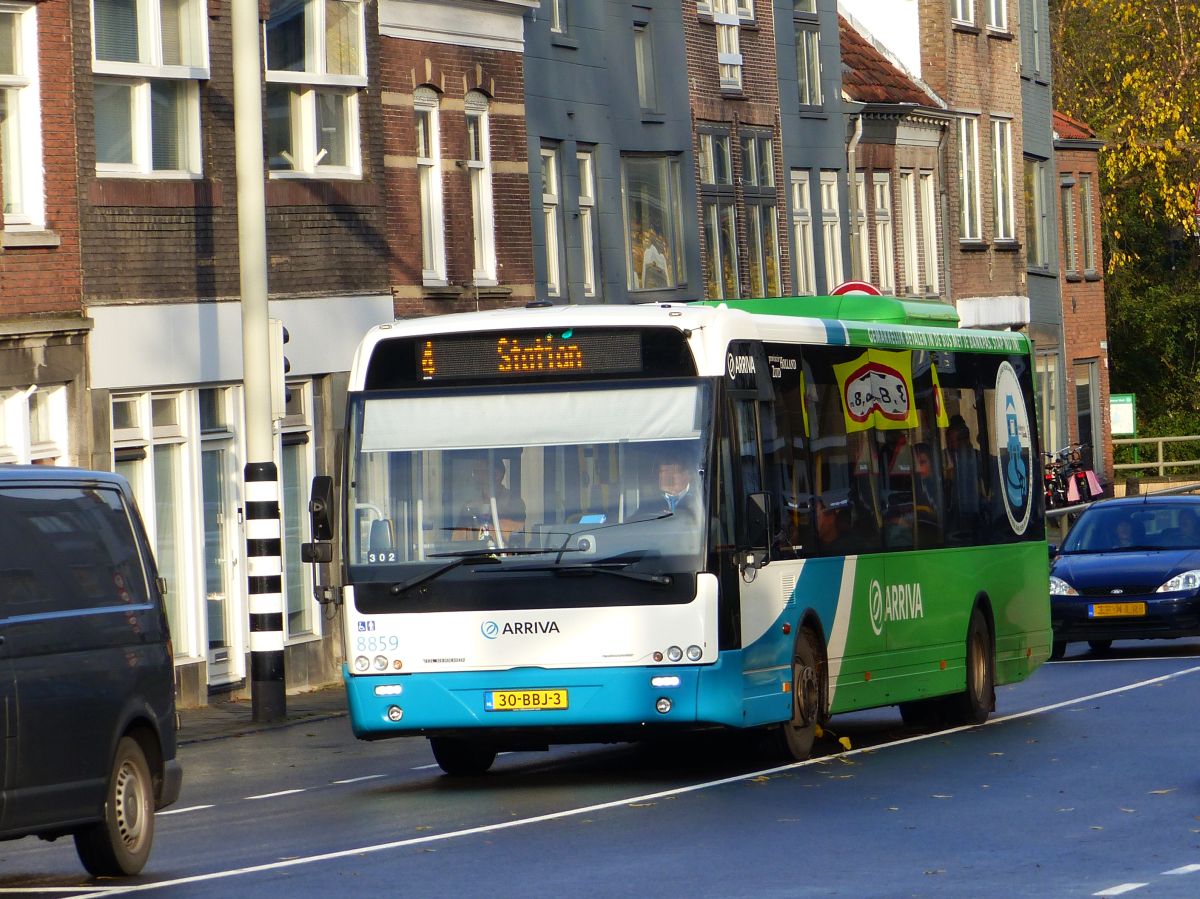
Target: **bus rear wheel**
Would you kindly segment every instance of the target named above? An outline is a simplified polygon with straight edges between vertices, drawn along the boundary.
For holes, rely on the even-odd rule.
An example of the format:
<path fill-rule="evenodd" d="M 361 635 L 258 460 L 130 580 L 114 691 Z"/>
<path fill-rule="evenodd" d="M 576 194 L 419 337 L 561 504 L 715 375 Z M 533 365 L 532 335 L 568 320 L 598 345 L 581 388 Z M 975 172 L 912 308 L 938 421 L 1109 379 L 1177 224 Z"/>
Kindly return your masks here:
<path fill-rule="evenodd" d="M 995 706 L 995 674 L 993 640 L 986 619 L 982 611 L 977 606 L 971 614 L 966 643 L 966 686 L 962 692 L 946 698 L 946 723 L 949 727 L 984 723 Z"/>
<path fill-rule="evenodd" d="M 810 628 L 803 628 L 797 638 L 793 655 L 791 688 L 792 698 L 792 714 L 790 720 L 780 725 L 778 747 L 786 757 L 798 761 L 810 759 L 818 727 L 825 718 L 825 698 L 827 694 L 826 671 L 818 637 Z"/>
<path fill-rule="evenodd" d="M 435 760 L 446 774 L 452 776 L 476 776 L 487 772 L 493 764 L 497 754 L 494 748 L 485 744 L 461 739 L 438 737 L 430 737 L 430 743 Z"/>

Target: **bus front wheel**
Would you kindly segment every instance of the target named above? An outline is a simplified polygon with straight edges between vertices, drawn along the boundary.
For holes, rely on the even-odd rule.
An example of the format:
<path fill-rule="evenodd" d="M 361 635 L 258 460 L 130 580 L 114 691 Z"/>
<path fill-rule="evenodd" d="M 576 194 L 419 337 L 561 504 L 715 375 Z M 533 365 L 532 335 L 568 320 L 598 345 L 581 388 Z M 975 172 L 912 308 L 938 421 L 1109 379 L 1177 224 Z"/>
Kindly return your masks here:
<path fill-rule="evenodd" d="M 495 749 L 485 744 L 459 739 L 439 737 L 430 737 L 430 743 L 435 760 L 445 773 L 452 776 L 472 776 L 484 774 L 491 768 L 497 754 Z"/>
<path fill-rule="evenodd" d="M 995 672 L 993 643 L 990 629 L 982 611 L 977 606 L 972 613 L 968 629 L 966 645 L 966 686 L 961 693 L 948 697 L 946 724 L 952 726 L 982 724 L 995 708 Z"/>
<path fill-rule="evenodd" d="M 827 694 L 825 666 L 818 636 L 808 627 L 802 629 L 796 641 L 792 664 L 792 715 L 790 720 L 780 725 L 780 748 L 786 756 L 798 762 L 810 758 L 818 729 L 825 716 L 825 698 Z"/>

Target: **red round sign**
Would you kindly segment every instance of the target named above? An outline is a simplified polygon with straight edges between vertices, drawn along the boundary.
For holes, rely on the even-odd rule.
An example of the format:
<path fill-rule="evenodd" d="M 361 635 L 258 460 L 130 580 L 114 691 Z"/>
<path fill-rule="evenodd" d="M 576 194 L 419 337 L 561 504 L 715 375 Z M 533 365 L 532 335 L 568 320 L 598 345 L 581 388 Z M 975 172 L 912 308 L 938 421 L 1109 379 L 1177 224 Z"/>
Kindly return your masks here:
<path fill-rule="evenodd" d="M 883 296 L 882 292 L 872 284 L 868 282 L 859 280 L 850 280 L 840 284 L 830 291 L 830 296 L 855 295 L 860 295 Z"/>

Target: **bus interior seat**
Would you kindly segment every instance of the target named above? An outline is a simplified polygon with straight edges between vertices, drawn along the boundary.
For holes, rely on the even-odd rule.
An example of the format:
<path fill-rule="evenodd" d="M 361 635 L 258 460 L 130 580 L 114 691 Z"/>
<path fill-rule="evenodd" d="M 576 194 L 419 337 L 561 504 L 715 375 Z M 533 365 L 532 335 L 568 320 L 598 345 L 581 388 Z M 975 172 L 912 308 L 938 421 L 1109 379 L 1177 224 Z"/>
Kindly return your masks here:
<path fill-rule="evenodd" d="M 369 553 L 377 553 L 391 550 L 394 546 L 392 523 L 390 519 L 377 519 L 371 522 L 368 546 Z"/>

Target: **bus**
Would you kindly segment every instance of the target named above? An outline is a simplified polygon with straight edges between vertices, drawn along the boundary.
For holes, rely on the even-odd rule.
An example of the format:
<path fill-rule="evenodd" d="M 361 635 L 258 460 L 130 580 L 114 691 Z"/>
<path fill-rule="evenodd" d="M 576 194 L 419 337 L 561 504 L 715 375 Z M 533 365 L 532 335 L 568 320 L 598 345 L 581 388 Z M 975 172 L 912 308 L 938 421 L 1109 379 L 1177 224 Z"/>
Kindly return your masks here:
<path fill-rule="evenodd" d="M 830 715 L 896 704 L 907 724 L 981 724 L 994 709 L 994 686 L 1023 680 L 1050 655 L 1048 552 L 1039 478 L 1031 344 L 1021 333 L 959 329 L 952 306 L 882 297 L 846 296 L 620 306 L 538 306 L 405 320 L 373 327 L 357 349 L 350 377 L 339 502 L 331 475 L 314 478 L 308 561 L 330 562 L 338 545 L 346 656 L 344 679 L 353 731 L 364 740 L 423 734 L 445 773 L 468 776 L 488 771 L 499 751 L 542 749 L 561 743 L 634 741 L 697 728 L 758 729 L 783 758 L 805 759 Z"/>

